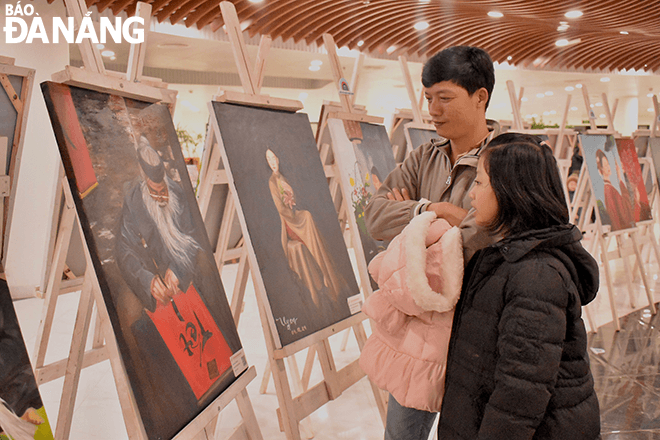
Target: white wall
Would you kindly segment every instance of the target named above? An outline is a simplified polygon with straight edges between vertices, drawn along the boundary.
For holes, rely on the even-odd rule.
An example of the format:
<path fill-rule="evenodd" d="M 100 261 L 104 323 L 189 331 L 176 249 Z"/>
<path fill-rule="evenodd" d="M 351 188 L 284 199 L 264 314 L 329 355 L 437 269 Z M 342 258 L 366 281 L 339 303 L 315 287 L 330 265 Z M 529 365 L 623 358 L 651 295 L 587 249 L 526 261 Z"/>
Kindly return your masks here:
<path fill-rule="evenodd" d="M 44 291 L 47 250 L 51 232 L 51 225 L 58 168 L 61 162 L 55 139 L 39 83 L 50 79 L 51 74 L 64 68 L 69 59 L 68 44 L 45 44 L 38 40 L 32 43 L 5 44 L 3 32 L 0 55 L 15 58 L 17 66 L 36 69 L 36 78 L 32 93 L 21 162 L 8 251 L 6 272 L 13 298 L 34 296 L 36 287 Z M 36 11 L 43 20 L 48 34 L 52 35 L 52 21 L 50 17 L 56 16 L 65 17 L 64 2 L 58 1 L 49 5 L 46 0 L 34 0 L 32 3 Z M 3 17 L 7 0 L 0 0 Z"/>

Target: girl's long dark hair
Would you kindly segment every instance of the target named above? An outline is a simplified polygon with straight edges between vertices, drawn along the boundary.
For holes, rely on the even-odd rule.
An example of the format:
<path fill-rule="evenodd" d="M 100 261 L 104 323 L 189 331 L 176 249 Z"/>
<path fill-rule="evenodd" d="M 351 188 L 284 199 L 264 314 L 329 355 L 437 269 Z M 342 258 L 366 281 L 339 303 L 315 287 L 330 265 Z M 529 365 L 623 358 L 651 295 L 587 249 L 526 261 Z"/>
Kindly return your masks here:
<path fill-rule="evenodd" d="M 537 136 L 518 133 L 505 133 L 494 138 L 482 152 L 481 159 L 490 180 L 490 184 L 495 194 L 499 207 L 496 217 L 487 227 L 491 232 L 498 232 L 507 235 L 514 235 L 527 231 L 547 228 L 557 225 L 567 224 L 569 216 L 563 187 L 556 160 L 550 147 Z"/>

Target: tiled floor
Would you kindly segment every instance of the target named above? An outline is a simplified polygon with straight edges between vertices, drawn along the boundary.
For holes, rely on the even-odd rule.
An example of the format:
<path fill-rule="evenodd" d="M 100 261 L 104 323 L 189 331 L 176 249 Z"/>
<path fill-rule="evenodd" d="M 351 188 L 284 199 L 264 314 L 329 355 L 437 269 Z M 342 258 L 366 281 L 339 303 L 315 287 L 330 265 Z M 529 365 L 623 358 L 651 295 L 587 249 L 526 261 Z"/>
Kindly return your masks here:
<path fill-rule="evenodd" d="M 652 316 L 648 308 L 643 286 L 638 276 L 633 282 L 635 307 L 631 307 L 623 264 L 613 263 L 614 292 L 622 326 L 620 333 L 614 331 L 605 281 L 601 271 L 601 292 L 590 310 L 599 331 L 590 336 L 590 352 L 597 391 L 600 400 L 603 440 L 660 439 L 660 315 Z M 82 371 L 70 440 L 119 440 L 127 437 L 109 363 L 105 362 Z M 314 412 L 302 426 L 304 436 L 321 440 L 337 439 L 370 440 L 383 439 L 383 429 L 371 390 L 366 380 L 362 379 L 337 399 Z M 269 440 L 286 439 L 280 431 L 275 410 L 278 405 L 272 380 L 266 394 L 258 393 L 267 358 L 264 339 L 258 316 L 253 288 L 249 283 L 239 331 L 249 363 L 257 367 L 258 377 L 247 387 L 264 437 Z M 47 362 L 66 357 L 76 311 L 78 293 L 63 295 L 58 302 L 56 321 L 47 357 Z M 38 298 L 15 302 L 28 349 L 33 350 L 42 304 Z M 59 379 L 40 388 L 49 418 L 55 425 L 63 379 Z M 345 352 L 340 350 L 343 333 L 330 338 L 339 369 L 359 356 L 357 344 L 352 334 Z M 239 417 L 237 408 L 234 403 L 220 414 L 216 438 L 226 438 L 232 431 Z M 655 264 L 647 267 L 655 301 L 660 301 L 659 271 Z M 237 268 L 230 265 L 222 272 L 225 289 L 231 293 Z M 320 368 L 315 367 L 311 383 L 320 380 Z M 298 354 L 297 362 L 302 369 L 305 360 L 303 352 Z"/>

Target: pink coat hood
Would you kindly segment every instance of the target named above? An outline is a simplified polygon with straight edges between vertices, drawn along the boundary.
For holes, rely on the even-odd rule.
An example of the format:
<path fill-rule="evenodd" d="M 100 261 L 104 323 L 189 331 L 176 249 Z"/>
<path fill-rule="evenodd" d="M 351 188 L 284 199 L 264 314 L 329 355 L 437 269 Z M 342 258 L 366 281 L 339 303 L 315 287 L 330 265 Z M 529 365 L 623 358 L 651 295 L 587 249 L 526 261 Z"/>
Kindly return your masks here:
<path fill-rule="evenodd" d="M 444 220 L 437 220 L 434 212 L 426 212 L 414 218 L 401 234 L 392 241 L 386 250 L 375 257 L 369 265 L 369 272 L 381 288 L 369 297 L 363 307 L 363 311 L 372 319 L 373 331 L 362 352 L 360 365 L 369 377 L 377 386 L 390 392 L 402 406 L 435 412 L 440 411 L 444 387 L 447 351 L 451 330 L 454 308 L 460 295 L 463 276 L 463 255 L 461 234 L 458 228 L 452 227 Z"/>

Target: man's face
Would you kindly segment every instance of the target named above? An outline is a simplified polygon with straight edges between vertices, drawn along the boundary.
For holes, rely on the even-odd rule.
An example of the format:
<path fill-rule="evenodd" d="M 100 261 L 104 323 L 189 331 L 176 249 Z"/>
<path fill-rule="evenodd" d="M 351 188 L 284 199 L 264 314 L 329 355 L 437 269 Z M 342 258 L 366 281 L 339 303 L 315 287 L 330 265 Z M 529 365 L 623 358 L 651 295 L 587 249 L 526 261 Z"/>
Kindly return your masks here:
<path fill-rule="evenodd" d="M 156 183 L 147 178 L 146 181 L 148 190 L 151 196 L 158 205 L 158 206 L 162 208 L 166 207 L 169 201 L 169 194 L 167 185 L 165 181 L 159 182 L 161 183 Z"/>
<path fill-rule="evenodd" d="M 485 100 L 488 94 L 485 88 L 480 89 L 469 95 L 466 89 L 449 81 L 443 81 L 424 89 L 433 125 L 439 135 L 450 140 L 456 140 L 472 134 L 479 123 L 485 117 Z"/>

